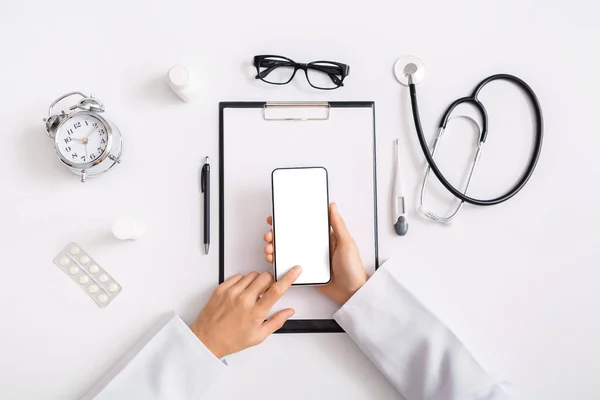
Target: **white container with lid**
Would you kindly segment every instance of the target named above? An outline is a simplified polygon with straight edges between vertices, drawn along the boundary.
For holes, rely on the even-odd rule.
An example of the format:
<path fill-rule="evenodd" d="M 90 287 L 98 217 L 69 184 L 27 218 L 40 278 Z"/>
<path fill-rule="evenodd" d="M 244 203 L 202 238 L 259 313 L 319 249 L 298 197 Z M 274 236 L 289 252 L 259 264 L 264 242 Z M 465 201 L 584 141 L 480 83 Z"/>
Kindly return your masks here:
<path fill-rule="evenodd" d="M 185 102 L 190 102 L 197 91 L 197 81 L 187 67 L 178 64 L 172 67 L 167 74 L 167 81 L 171 89 Z"/>

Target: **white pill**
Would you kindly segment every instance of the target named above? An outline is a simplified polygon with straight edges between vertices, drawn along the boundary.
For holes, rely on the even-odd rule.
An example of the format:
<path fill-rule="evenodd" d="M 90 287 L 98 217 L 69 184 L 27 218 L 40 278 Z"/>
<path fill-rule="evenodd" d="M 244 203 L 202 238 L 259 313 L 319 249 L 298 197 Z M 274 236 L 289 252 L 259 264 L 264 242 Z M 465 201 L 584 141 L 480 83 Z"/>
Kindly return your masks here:
<path fill-rule="evenodd" d="M 91 267 L 90 265 L 89 272 L 92 273 L 97 273 L 99 271 L 99 267 L 96 265 L 92 265 Z"/>
<path fill-rule="evenodd" d="M 65 256 L 63 257 L 59 260 L 59 264 L 62 266 L 64 266 L 68 265 L 70 261 L 68 257 Z"/>
<path fill-rule="evenodd" d="M 89 277 L 87 275 L 83 275 L 79 278 L 79 282 L 82 284 L 84 284 L 88 282 L 89 281 Z"/>
<path fill-rule="evenodd" d="M 81 264 L 87 264 L 90 260 L 90 258 L 89 257 L 84 255 L 80 259 Z"/>
<path fill-rule="evenodd" d="M 119 289 L 118 285 L 113 283 L 108 286 L 108 290 L 111 292 L 115 292 Z"/>
<path fill-rule="evenodd" d="M 106 302 L 108 299 L 108 297 L 104 294 L 102 294 L 97 297 L 97 300 L 102 303 Z"/>
<path fill-rule="evenodd" d="M 70 267 L 69 272 L 70 274 L 74 275 L 78 273 L 79 272 L 79 268 L 75 266 L 71 266 L 73 267 Z"/>
<path fill-rule="evenodd" d="M 88 288 L 88 290 L 90 293 L 94 293 L 98 291 L 98 286 L 96 285 L 91 285 Z"/>
<path fill-rule="evenodd" d="M 72 255 L 78 254 L 80 250 L 77 246 L 72 246 L 69 251 Z"/>
<path fill-rule="evenodd" d="M 100 282 L 105 282 L 109 280 L 107 279 L 109 279 L 107 275 L 103 274 L 101 275 L 100 275 L 98 279 L 99 279 Z"/>

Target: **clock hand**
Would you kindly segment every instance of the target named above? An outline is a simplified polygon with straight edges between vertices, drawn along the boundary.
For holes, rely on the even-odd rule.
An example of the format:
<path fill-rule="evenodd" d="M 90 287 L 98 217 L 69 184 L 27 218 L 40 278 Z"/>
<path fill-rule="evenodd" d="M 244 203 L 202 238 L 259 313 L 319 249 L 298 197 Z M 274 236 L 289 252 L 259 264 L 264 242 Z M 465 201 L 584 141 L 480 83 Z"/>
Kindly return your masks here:
<path fill-rule="evenodd" d="M 81 139 L 80 138 L 81 143 L 86 144 L 90 141 L 88 140 L 90 136 L 94 133 L 94 129 L 89 135 Z"/>
<path fill-rule="evenodd" d="M 93 134 L 96 129 L 94 128 L 92 128 L 91 132 L 84 138 L 87 139 Z"/>

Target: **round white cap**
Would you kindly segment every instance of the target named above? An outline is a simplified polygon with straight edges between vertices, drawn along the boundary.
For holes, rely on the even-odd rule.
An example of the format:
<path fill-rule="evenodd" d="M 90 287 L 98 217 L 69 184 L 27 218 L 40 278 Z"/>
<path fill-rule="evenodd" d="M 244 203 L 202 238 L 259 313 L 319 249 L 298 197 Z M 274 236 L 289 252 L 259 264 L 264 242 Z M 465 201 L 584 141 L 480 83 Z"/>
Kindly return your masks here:
<path fill-rule="evenodd" d="M 185 67 L 181 65 L 175 65 L 169 70 L 168 77 L 169 83 L 174 87 L 178 87 L 180 88 L 185 86 L 189 83 L 190 79 L 190 75 L 189 70 Z"/>

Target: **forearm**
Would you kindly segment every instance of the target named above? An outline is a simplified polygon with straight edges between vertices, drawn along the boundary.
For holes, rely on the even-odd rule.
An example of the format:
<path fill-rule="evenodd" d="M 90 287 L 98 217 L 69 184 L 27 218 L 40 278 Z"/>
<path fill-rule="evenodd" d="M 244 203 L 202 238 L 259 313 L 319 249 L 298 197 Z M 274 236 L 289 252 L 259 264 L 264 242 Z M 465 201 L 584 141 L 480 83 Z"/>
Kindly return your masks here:
<path fill-rule="evenodd" d="M 217 377 L 225 370 L 226 366 L 210 352 L 179 317 L 173 313 L 166 322 L 149 334 L 130 350 L 83 399 L 109 400 L 144 399 L 200 398 Z"/>
<path fill-rule="evenodd" d="M 483 369 L 450 330 L 430 312 L 383 266 L 367 282 L 334 316 L 337 321 L 355 342 L 402 395 L 408 400 L 473 400 L 477 399 L 496 400 L 508 398 Z"/>

